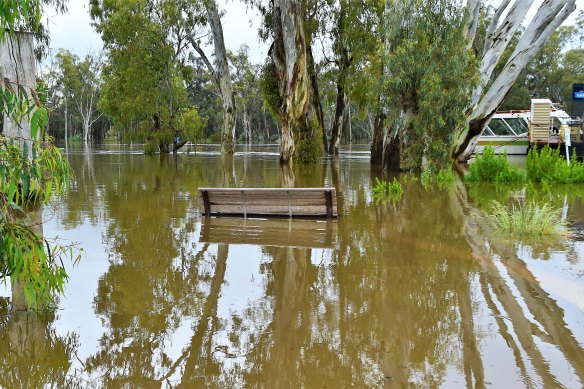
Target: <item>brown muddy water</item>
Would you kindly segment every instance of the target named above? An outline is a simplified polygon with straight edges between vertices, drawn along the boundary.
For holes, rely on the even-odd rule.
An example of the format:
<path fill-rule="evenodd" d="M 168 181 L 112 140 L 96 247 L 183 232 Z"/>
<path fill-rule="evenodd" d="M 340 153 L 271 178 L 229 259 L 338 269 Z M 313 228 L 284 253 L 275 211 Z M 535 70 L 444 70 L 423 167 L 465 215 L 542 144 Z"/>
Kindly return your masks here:
<path fill-rule="evenodd" d="M 446 189 L 404 181 L 404 196 L 398 203 L 375 204 L 370 189 L 378 173 L 371 172 L 366 146 L 344 151 L 340 158 L 291 172 L 280 169 L 276 148 L 241 149 L 233 158 L 221 158 L 214 148 L 167 157 L 147 157 L 127 149 L 111 147 L 84 151 L 69 150 L 69 159 L 77 175 L 68 192 L 43 211 L 45 235 L 76 243 L 85 250 L 79 265 L 66 264 L 71 278 L 55 312 L 38 317 L 28 314 L 9 315 L 10 289 L 0 285 L 0 387 L 123 387 L 288 388 L 403 387 L 582 388 L 584 381 L 584 235 L 579 221 L 584 219 L 581 187 L 528 189 L 526 196 L 545 197 L 559 206 L 576 231 L 567 239 L 518 242 L 494 233 L 482 214 L 491 198 L 506 201 L 518 188 L 469 187 L 458 181 Z M 336 221 L 202 218 L 198 186 L 297 186 L 336 186 L 341 217 Z"/>

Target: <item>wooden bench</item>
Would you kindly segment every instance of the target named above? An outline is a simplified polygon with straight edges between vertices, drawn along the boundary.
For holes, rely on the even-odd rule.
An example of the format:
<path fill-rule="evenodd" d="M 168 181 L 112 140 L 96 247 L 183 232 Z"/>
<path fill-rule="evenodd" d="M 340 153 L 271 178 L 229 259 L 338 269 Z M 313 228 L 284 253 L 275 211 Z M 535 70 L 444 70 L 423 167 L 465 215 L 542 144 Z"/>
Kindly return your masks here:
<path fill-rule="evenodd" d="M 332 218 L 337 217 L 337 202 L 335 188 L 199 188 L 203 201 L 205 216 L 216 215 L 270 216 L 303 217 L 323 217 Z"/>

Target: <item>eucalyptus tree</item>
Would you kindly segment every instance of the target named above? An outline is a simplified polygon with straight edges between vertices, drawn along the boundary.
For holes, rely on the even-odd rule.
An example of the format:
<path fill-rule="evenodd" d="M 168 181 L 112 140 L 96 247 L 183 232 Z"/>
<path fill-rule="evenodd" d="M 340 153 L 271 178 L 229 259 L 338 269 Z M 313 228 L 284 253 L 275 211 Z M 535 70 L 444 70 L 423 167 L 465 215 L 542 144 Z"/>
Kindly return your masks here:
<path fill-rule="evenodd" d="M 103 70 L 104 85 L 100 106 L 105 112 L 112 117 L 115 125 L 129 132 L 130 136 L 147 141 L 145 152 L 151 153 L 157 150 L 162 153 L 175 152 L 187 142 L 197 140 L 204 125 L 204 120 L 199 116 L 197 108 L 189 105 L 184 79 L 189 75 L 184 25 L 180 21 L 183 14 L 180 2 L 168 1 L 138 0 L 129 2 L 120 0 L 112 1 L 93 0 L 91 4 L 91 14 L 97 29 L 101 33 L 108 61 Z"/>
<path fill-rule="evenodd" d="M 548 0 L 541 3 L 535 14 L 528 23 L 518 42 L 516 47 L 498 75 L 493 78 L 493 73 L 512 37 L 520 29 L 526 18 L 528 12 L 535 2 L 531 0 L 504 0 L 494 11 L 491 21 L 488 27 L 483 48 L 479 56 L 480 63 L 479 68 L 481 80 L 473 89 L 471 101 L 467 109 L 467 125 L 455 130 L 454 143 L 452 150 L 453 157 L 459 161 L 464 161 L 469 158 L 480 135 L 522 71 L 535 56 L 554 32 L 576 8 L 575 0 Z M 475 38 L 480 14 L 479 9 L 484 5 L 482 0 L 469 0 L 467 4 L 467 16 L 465 32 L 467 42 L 471 44 Z"/>
<path fill-rule="evenodd" d="M 260 90 L 260 80 L 258 75 L 261 73 L 261 66 L 251 63 L 249 57 L 249 46 L 243 44 L 235 54 L 229 53 L 229 59 L 233 69 L 233 84 L 236 95 L 237 115 L 241 130 L 238 136 L 243 137 L 248 144 L 253 140 L 267 142 L 270 137 L 270 127 L 273 120 L 270 113 L 266 109 Z"/>
<path fill-rule="evenodd" d="M 338 154 L 345 114 L 347 97 L 353 85 L 352 80 L 360 80 L 356 73 L 361 72 L 369 63 L 371 54 L 375 52 L 379 36 L 376 32 L 383 15 L 383 2 L 378 0 L 368 0 L 357 2 L 351 2 L 347 0 L 340 0 L 338 4 L 325 2 L 323 9 L 323 20 L 320 33 L 324 39 L 330 39 L 330 44 L 332 54 L 329 58 L 325 51 L 324 56 L 325 65 L 333 65 L 336 74 L 335 85 L 336 93 L 334 113 L 332 119 L 328 149 L 329 154 Z"/>
<path fill-rule="evenodd" d="M 415 170 L 439 170 L 449 162 L 454 129 L 464 125 L 465 119 L 464 111 L 470 101 L 470 91 L 469 87 L 477 77 L 472 54 L 464 39 L 464 9 L 456 4 L 446 0 L 424 0 L 415 2 L 395 3 L 386 15 L 386 51 L 382 59 L 383 82 L 381 90 L 385 112 L 383 127 L 379 126 L 375 129 L 386 128 L 387 135 L 380 137 L 377 133 L 372 147 L 372 159 L 381 151 L 381 161 L 384 166 L 394 169 Z"/>
<path fill-rule="evenodd" d="M 92 136 L 91 127 L 102 115 L 97 106 L 101 90 L 101 74 L 102 62 L 99 55 L 90 54 L 86 55 L 82 61 L 75 55 L 66 50 L 61 49 L 56 55 L 56 59 L 58 66 L 58 71 L 59 83 L 61 87 L 61 92 L 65 99 L 74 107 L 81 119 L 83 134 L 83 140 L 87 143 Z"/>
<path fill-rule="evenodd" d="M 263 39 L 272 41 L 264 67 L 260 84 L 264 98 L 272 113 L 277 117 L 280 124 L 280 162 L 285 163 L 291 162 L 295 156 L 302 162 L 315 162 L 322 154 L 325 141 L 324 130 L 324 118 L 318 90 L 318 83 L 312 49 L 312 42 L 319 2 L 309 0 L 247 0 L 258 8 L 264 17 L 260 35 Z"/>
<path fill-rule="evenodd" d="M 185 36 L 192 46 L 194 50 L 198 53 L 212 75 L 214 81 L 218 88 L 222 100 L 223 116 L 222 114 L 221 147 L 222 153 L 229 154 L 233 154 L 234 150 L 236 117 L 236 111 L 235 96 L 232 83 L 227 54 L 219 11 L 215 0 L 187 1 L 184 7 L 188 16 L 186 26 Z M 214 65 L 205 53 L 202 47 L 200 38 L 196 36 L 197 28 L 200 24 L 208 25 L 214 48 Z M 201 4 L 206 12 L 206 16 L 201 14 Z"/>
<path fill-rule="evenodd" d="M 447 116 L 436 116 L 437 127 L 443 127 L 441 141 L 437 144 L 431 134 L 419 134 L 421 138 L 414 140 L 418 135 L 398 130 L 411 120 L 413 111 L 408 111 L 408 107 L 398 108 L 396 121 L 396 110 L 383 106 L 377 117 L 371 157 L 372 163 L 391 168 L 414 168 L 424 161 L 437 161 L 429 154 L 430 159 L 424 159 L 425 150 L 434 149 L 439 144 L 449 150 L 451 157 L 459 161 L 464 161 L 469 158 L 480 135 L 522 71 L 535 56 L 546 41 L 575 8 L 575 0 L 549 0 L 542 3 L 522 33 L 521 29 L 534 0 L 504 0 L 493 12 L 489 23 L 485 28 L 484 35 L 480 34 L 481 11 L 485 6 L 482 0 L 469 0 L 463 9 L 455 4 L 450 5 L 458 9 L 455 21 L 446 18 L 443 33 L 449 35 L 453 42 L 445 42 L 446 47 L 465 46 L 469 48 L 478 48 L 477 64 L 479 79 L 475 84 L 466 72 L 449 70 L 435 74 L 443 80 L 453 77 L 442 91 L 435 94 L 434 101 L 439 103 L 449 96 L 454 97 L 453 92 L 461 97 L 470 96 L 466 104 L 462 100 L 443 113 Z M 416 19 L 415 14 L 410 14 L 405 18 L 395 18 L 395 10 L 410 6 L 414 2 L 396 3 L 388 2 L 384 18 L 386 37 L 383 50 L 386 54 L 382 59 L 382 78 L 392 79 L 391 61 L 402 54 L 390 40 L 417 24 L 407 22 Z M 435 59 L 446 65 L 451 64 L 454 58 L 444 52 Z M 505 51 L 518 33 L 521 34 L 513 51 L 506 60 Z M 393 99 L 392 93 L 380 92 L 381 106 L 386 105 L 385 99 Z M 401 88 L 416 79 L 405 77 L 395 85 Z M 436 15 L 430 7 L 426 12 L 425 18 L 432 20 Z M 403 162 L 407 159 L 418 161 L 413 166 Z M 417 146 L 406 152 L 407 143 Z M 415 97 L 418 89 L 413 88 L 410 96 Z M 459 120 L 462 112 L 465 116 L 465 121 Z M 467 91 L 461 90 L 459 86 L 466 86 Z M 446 154 L 440 151 L 440 160 Z M 501 71 L 495 73 L 497 65 Z M 407 70 L 411 65 L 404 63 Z M 436 62 L 429 62 L 429 68 Z M 444 128 L 444 118 L 448 122 Z M 419 23 L 428 23 L 422 19 Z M 387 121 L 390 114 L 393 118 Z M 433 108 L 427 113 L 437 110 Z"/>

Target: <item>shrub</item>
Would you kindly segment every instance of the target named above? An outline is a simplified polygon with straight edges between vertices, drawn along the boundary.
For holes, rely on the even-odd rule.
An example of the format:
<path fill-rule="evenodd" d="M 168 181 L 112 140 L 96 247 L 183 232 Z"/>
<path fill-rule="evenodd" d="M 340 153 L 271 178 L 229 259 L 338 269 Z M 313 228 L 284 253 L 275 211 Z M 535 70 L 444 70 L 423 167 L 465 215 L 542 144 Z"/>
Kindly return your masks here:
<path fill-rule="evenodd" d="M 530 180 L 536 182 L 576 183 L 579 182 L 584 182 L 584 163 L 578 161 L 574 153 L 569 166 L 564 156 L 560 155 L 560 149 L 553 149 L 546 145 L 545 147 L 538 150 L 534 149 L 530 150 L 527 157 L 526 164 L 527 175 Z"/>
<path fill-rule="evenodd" d="M 492 203 L 490 218 L 498 230 L 504 232 L 515 235 L 532 236 L 550 235 L 553 236 L 564 236 L 568 234 L 568 229 L 565 222 L 561 217 L 561 210 L 553 207 L 550 203 L 544 203 L 540 204 L 533 202 L 529 202 L 522 205 L 514 204 L 509 208 L 494 200 Z"/>
<path fill-rule="evenodd" d="M 318 162 L 323 153 L 320 139 L 314 138 L 304 138 L 298 145 L 297 153 L 298 159 L 301 163 L 313 163 Z"/>
<path fill-rule="evenodd" d="M 470 181 L 505 182 L 523 182 L 526 178 L 525 174 L 509 163 L 506 154 L 500 155 L 495 154 L 494 148 L 488 146 L 483 149 L 482 155 L 476 155 L 475 160 L 469 165 L 469 173 L 466 173 L 465 180 Z"/>
<path fill-rule="evenodd" d="M 154 141 L 150 141 L 144 144 L 144 146 L 143 151 L 145 155 L 153 155 L 157 153 L 158 151 L 158 146 Z"/>

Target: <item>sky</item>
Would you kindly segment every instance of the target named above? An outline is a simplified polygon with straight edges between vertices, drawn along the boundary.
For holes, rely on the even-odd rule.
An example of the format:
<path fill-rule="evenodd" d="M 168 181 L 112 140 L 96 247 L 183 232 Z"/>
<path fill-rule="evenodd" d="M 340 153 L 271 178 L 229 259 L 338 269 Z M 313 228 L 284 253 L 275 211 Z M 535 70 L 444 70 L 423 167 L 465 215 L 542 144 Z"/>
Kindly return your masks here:
<path fill-rule="evenodd" d="M 51 36 L 51 48 L 55 50 L 62 48 L 66 49 L 82 57 L 89 53 L 98 52 L 102 47 L 100 36 L 96 33 L 91 25 L 91 19 L 89 15 L 89 0 L 68 0 L 68 14 L 58 15 L 52 10 L 47 9 L 45 13 Z M 244 43 L 250 47 L 250 58 L 253 63 L 262 62 L 267 55 L 268 45 L 260 42 L 257 31 L 259 15 L 250 9 L 239 0 L 218 0 L 219 7 L 226 11 L 225 16 L 222 18 L 226 48 L 235 52 Z M 209 54 L 212 52 L 212 47 L 207 47 L 205 51 Z M 252 20 L 256 20 L 256 25 L 252 24 Z"/>
<path fill-rule="evenodd" d="M 51 48 L 55 50 L 59 48 L 67 49 L 81 57 L 90 52 L 98 52 L 102 46 L 100 36 L 96 33 L 91 25 L 88 8 L 89 0 L 69 0 L 67 14 L 57 15 L 51 10 L 45 11 L 51 36 Z M 250 60 L 254 63 L 262 62 L 267 54 L 268 44 L 260 42 L 257 31 L 259 16 L 256 11 L 251 11 L 241 0 L 218 0 L 219 7 L 227 12 L 222 18 L 226 48 L 235 52 L 244 43 L 250 47 Z M 577 0 L 577 9 L 565 23 L 571 25 L 579 12 L 584 9 L 584 0 Z M 543 1 L 537 0 L 527 18 L 533 17 L 538 6 Z M 207 47 L 205 50 L 209 55 L 212 51 L 212 47 Z M 494 4 L 500 1 L 494 0 Z M 256 21 L 254 25 L 252 19 Z"/>

